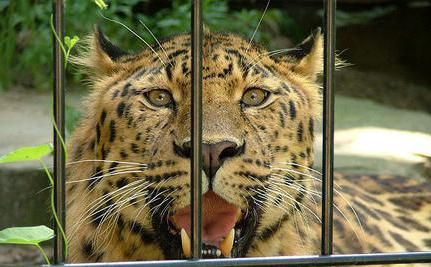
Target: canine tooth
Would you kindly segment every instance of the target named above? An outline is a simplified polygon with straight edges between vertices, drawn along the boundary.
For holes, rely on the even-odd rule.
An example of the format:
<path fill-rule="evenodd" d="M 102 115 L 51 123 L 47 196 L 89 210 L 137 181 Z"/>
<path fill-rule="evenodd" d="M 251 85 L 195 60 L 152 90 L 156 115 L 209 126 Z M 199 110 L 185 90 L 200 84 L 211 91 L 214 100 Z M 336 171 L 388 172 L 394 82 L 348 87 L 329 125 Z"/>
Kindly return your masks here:
<path fill-rule="evenodd" d="M 190 243 L 190 239 L 185 230 L 182 227 L 181 232 L 181 237 L 183 253 L 185 257 L 190 257 L 191 247 Z"/>
<path fill-rule="evenodd" d="M 234 228 L 232 228 L 225 238 L 225 239 L 220 242 L 219 248 L 221 252 L 225 257 L 229 257 L 230 256 L 233 245 L 234 240 L 234 236 L 235 232 Z"/>
<path fill-rule="evenodd" d="M 222 250 L 218 249 L 216 251 L 216 256 L 219 257 L 221 256 L 221 251 Z"/>

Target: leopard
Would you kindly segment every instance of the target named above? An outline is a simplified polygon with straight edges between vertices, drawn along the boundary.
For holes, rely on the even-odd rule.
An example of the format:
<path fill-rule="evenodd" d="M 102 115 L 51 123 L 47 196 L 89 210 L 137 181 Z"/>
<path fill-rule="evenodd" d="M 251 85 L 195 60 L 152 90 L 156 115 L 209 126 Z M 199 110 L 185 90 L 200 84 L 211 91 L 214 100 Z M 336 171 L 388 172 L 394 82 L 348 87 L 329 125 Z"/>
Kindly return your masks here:
<path fill-rule="evenodd" d="M 68 262 L 107 262 L 188 259 L 191 255 L 191 146 L 192 57 L 190 33 L 176 34 L 135 54 L 124 50 L 110 41 L 100 28 L 96 27 L 84 50 L 72 61 L 87 73 L 91 90 L 83 105 L 83 117 L 68 141 L 70 156 L 67 166 L 66 209 L 66 229 L 69 245 Z M 295 47 L 276 53 L 237 34 L 205 31 L 202 37 L 202 196 L 202 255 L 203 259 L 249 257 L 310 255 L 320 254 L 321 245 L 321 192 L 322 174 L 313 168 L 316 124 L 321 121 L 323 54 L 324 35 L 319 28 Z M 402 176 L 363 174 L 342 174 L 335 172 L 333 238 L 334 254 L 431 250 L 431 186 L 426 182 Z"/>

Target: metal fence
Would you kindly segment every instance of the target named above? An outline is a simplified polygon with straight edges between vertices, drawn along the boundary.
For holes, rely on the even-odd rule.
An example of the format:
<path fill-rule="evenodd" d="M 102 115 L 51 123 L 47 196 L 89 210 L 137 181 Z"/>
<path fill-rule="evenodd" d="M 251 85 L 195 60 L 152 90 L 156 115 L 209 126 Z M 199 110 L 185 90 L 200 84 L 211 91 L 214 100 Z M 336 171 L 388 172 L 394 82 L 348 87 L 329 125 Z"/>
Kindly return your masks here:
<path fill-rule="evenodd" d="M 333 181 L 334 107 L 335 31 L 336 0 L 324 0 L 324 31 L 325 35 L 324 54 L 323 136 L 322 236 L 321 255 L 313 256 L 273 257 L 226 259 L 202 259 L 201 250 L 202 245 L 201 226 L 201 166 L 202 152 L 201 148 L 202 136 L 202 10 L 201 0 L 192 0 L 191 32 L 192 36 L 192 103 L 191 110 L 192 118 L 191 125 L 192 133 L 191 138 L 192 146 L 191 169 L 192 176 L 191 185 L 191 206 L 193 210 L 191 216 L 191 236 L 192 256 L 190 260 L 108 263 L 65 264 L 64 241 L 58 227 L 55 225 L 54 259 L 54 265 L 71 266 L 195 266 L 322 266 L 347 265 L 397 264 L 406 263 L 431 263 L 431 252 L 388 253 L 368 254 L 353 254 L 333 255 Z M 55 182 L 54 186 L 55 198 L 55 206 L 60 222 L 65 225 L 65 155 L 58 133 L 64 138 L 64 98 L 64 62 L 58 42 L 53 37 L 54 57 L 54 87 L 53 96 L 55 121 L 59 132 L 54 129 L 54 168 Z M 62 41 L 64 34 L 63 0 L 53 0 L 53 9 L 55 30 Z"/>

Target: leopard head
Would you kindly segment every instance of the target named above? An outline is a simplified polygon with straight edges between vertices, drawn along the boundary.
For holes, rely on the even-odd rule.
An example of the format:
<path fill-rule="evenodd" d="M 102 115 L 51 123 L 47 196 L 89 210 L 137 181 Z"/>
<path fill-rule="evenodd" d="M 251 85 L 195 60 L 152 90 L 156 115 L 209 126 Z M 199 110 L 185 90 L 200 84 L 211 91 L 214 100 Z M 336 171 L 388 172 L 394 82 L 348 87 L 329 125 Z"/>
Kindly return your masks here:
<path fill-rule="evenodd" d="M 93 89 L 87 100 L 87 115 L 75 131 L 70 143 L 74 164 L 70 164 L 68 181 L 74 185 L 68 187 L 68 232 L 71 236 L 72 253 L 79 254 L 86 260 L 173 259 L 184 258 L 190 255 L 190 237 L 191 75 L 191 39 L 189 34 L 177 35 L 137 54 L 130 54 L 112 44 L 98 29 L 91 39 L 90 50 L 74 61 L 88 68 Z M 280 249 L 279 238 L 291 238 L 291 247 L 295 248 L 300 242 L 295 234 L 293 217 L 302 212 L 310 183 L 307 174 L 313 162 L 313 126 L 316 120 L 320 103 L 319 86 L 315 79 L 322 69 L 322 35 L 318 29 L 294 49 L 272 52 L 237 35 L 207 32 L 203 38 L 203 91 L 202 102 L 203 114 L 202 137 L 203 163 L 202 176 L 203 208 L 202 236 L 204 258 L 276 255 Z"/>

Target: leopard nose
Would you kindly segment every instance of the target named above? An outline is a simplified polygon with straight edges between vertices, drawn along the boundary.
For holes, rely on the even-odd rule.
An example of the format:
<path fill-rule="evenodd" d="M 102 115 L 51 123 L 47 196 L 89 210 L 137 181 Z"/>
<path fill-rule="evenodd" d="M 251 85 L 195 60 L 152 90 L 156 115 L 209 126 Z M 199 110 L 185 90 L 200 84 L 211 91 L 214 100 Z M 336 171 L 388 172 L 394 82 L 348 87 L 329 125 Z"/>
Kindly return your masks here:
<path fill-rule="evenodd" d="M 211 184 L 213 178 L 218 170 L 226 159 L 234 157 L 239 155 L 244 152 L 244 145 L 238 146 L 236 143 L 228 141 L 223 141 L 214 144 L 210 144 L 206 143 L 202 144 L 203 168 L 207 177 L 208 177 L 210 184 Z M 191 142 L 186 142 L 181 146 L 179 146 L 174 143 L 174 149 L 176 153 L 180 156 L 190 158 L 191 156 Z"/>
<path fill-rule="evenodd" d="M 235 143 L 227 141 L 222 141 L 224 142 L 220 142 L 213 144 L 203 144 L 202 146 L 203 162 L 203 166 L 205 173 L 208 178 L 211 186 L 213 177 L 222 165 L 226 159 L 234 157 L 242 153 L 243 151 L 243 146 L 239 146 Z"/>

